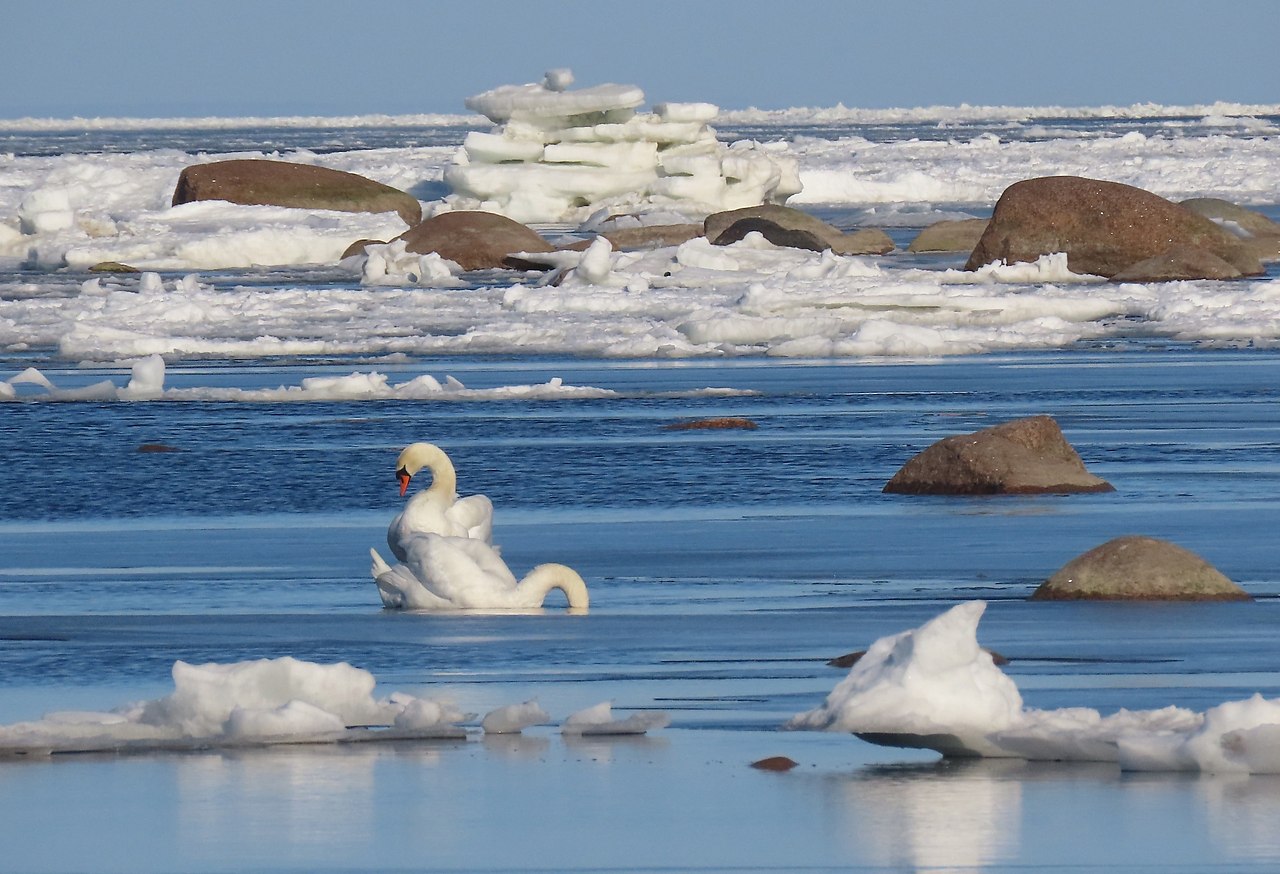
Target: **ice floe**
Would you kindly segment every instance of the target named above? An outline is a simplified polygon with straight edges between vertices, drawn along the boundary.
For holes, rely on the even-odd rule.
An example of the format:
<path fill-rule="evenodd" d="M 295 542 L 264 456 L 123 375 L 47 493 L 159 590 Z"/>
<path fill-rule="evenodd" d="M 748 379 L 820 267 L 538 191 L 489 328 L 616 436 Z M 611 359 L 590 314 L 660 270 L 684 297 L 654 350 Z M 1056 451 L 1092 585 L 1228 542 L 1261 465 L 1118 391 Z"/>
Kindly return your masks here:
<path fill-rule="evenodd" d="M 851 732 L 873 742 L 893 746 L 933 749 L 950 756 L 1023 758 L 1034 760 L 1115 762 L 1125 770 L 1280 773 L 1280 700 L 1255 696 L 1223 703 L 1201 713 L 1177 706 L 1141 711 L 1121 710 L 1106 716 L 1091 708 L 1026 709 L 1015 682 L 995 665 L 991 655 L 977 644 L 977 625 L 987 605 L 980 600 L 960 604 L 917 628 L 877 640 L 819 707 L 793 717 L 788 728 Z"/>

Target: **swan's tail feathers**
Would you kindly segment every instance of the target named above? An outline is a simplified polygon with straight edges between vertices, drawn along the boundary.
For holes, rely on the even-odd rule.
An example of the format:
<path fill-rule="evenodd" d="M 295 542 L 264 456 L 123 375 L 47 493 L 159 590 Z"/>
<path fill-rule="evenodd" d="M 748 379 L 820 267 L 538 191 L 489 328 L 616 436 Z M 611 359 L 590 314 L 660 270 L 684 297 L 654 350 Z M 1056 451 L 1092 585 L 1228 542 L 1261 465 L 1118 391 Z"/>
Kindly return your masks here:
<path fill-rule="evenodd" d="M 376 580 L 383 574 L 391 570 L 390 566 L 383 560 L 376 550 L 371 548 L 370 553 L 372 559 L 371 572 L 372 577 Z"/>

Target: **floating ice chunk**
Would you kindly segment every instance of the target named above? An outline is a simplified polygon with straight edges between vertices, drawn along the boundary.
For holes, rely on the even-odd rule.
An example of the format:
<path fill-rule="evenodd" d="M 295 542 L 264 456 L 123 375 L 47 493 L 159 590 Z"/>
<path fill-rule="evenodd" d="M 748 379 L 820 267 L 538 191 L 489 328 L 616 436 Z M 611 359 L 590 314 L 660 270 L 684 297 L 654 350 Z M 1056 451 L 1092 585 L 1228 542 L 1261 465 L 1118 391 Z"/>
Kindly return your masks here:
<path fill-rule="evenodd" d="M 571 714 L 562 725 L 561 733 L 571 735 L 628 735 L 643 734 L 650 730 L 664 727 L 669 724 L 670 720 L 667 714 L 659 711 L 638 711 L 623 719 L 615 719 L 612 713 L 610 702 L 605 701 Z"/>
<path fill-rule="evenodd" d="M 684 103 L 668 103 L 657 104 L 653 107 L 654 113 L 659 119 L 669 122 L 689 122 L 706 123 L 716 119 L 720 109 L 714 104 L 702 102 Z"/>
<path fill-rule="evenodd" d="M 173 664 L 174 691 L 166 697 L 127 705 L 105 713 L 66 711 L 52 713 L 40 720 L 0 726 L 0 754 L 125 749 L 184 749 L 252 743 L 285 743 L 377 740 L 379 736 L 394 738 L 466 737 L 456 723 L 475 717 L 458 712 L 452 705 L 396 692 L 387 699 L 374 699 L 374 676 L 345 663 L 319 664 L 285 657 L 233 663 L 192 665 L 180 661 Z"/>
<path fill-rule="evenodd" d="M 507 133 L 493 133 L 474 131 L 468 133 L 464 139 L 463 147 L 469 160 L 484 163 L 527 162 L 536 162 L 542 160 L 544 152 L 544 144 L 539 140 L 518 138 Z"/>
<path fill-rule="evenodd" d="M 566 77 L 550 77 L 541 85 L 505 86 L 468 99 L 466 104 L 502 126 L 488 133 L 469 135 L 444 176 L 454 193 L 446 199 L 454 208 L 494 210 L 524 222 L 580 221 L 603 205 L 636 212 L 679 209 L 686 217 L 766 202 L 781 202 L 801 188 L 795 160 L 748 142 L 725 147 L 706 124 L 715 118 L 719 108 L 709 103 L 666 103 L 647 114 L 635 114 L 644 97 L 640 89 L 611 85 L 572 91 L 560 89 Z"/>
<path fill-rule="evenodd" d="M 1016 684 L 995 666 L 991 655 L 977 644 L 976 629 L 986 603 L 974 600 L 955 607 L 916 629 L 877 640 L 829 695 L 823 706 L 798 716 L 788 724 L 793 728 L 817 728 L 858 733 L 956 736 L 964 746 L 986 755 L 1008 755 L 986 739 L 987 734 L 1012 726 L 1020 719 L 1022 703 Z"/>
<path fill-rule="evenodd" d="M 230 739 L 248 739 L 259 740 L 337 735 L 346 730 L 343 720 L 336 715 L 304 701 L 292 700 L 282 705 L 268 709 L 238 707 L 232 710 L 224 727 L 225 735 Z"/>
<path fill-rule="evenodd" d="M 405 702 L 403 709 L 394 717 L 393 726 L 398 729 L 413 730 L 422 730 L 454 725 L 473 716 L 462 713 L 447 702 L 417 698 L 411 698 Z"/>
<path fill-rule="evenodd" d="M 398 238 L 386 244 L 371 244 L 366 247 L 362 256 L 353 256 L 350 262 L 359 266 L 362 285 L 442 287 L 456 287 L 463 283 L 457 278 L 462 269 L 456 262 L 446 259 L 434 252 L 422 254 L 406 251 L 407 242 Z M 349 262 L 343 261 L 344 268 Z"/>
<path fill-rule="evenodd" d="M 490 712 L 482 719 L 482 728 L 487 733 L 517 733 L 528 727 L 550 720 L 550 716 L 534 699 L 520 704 L 506 705 Z"/>
<path fill-rule="evenodd" d="M 165 371 L 165 362 L 161 355 L 152 355 L 133 364 L 131 370 L 131 377 L 126 387 L 120 390 L 119 396 L 123 400 L 148 400 L 160 397 L 164 391 Z"/>
<path fill-rule="evenodd" d="M 604 84 L 572 91 L 551 89 L 544 83 L 502 86 L 468 98 L 464 102 L 466 107 L 485 116 L 497 124 L 514 119 L 530 120 L 534 119 L 559 118 L 597 113 L 622 112 L 629 116 L 631 111 L 643 104 L 645 95 L 639 87 L 613 84 Z M 555 84 L 563 83 L 565 79 L 561 76 L 556 78 Z"/>
<path fill-rule="evenodd" d="M 934 749 L 947 754 L 1051 760 L 1116 762 L 1125 770 L 1280 773 L 1280 699 L 1252 698 L 1220 704 L 1202 714 L 1174 706 L 1148 711 L 1123 710 L 1105 717 L 1093 709 L 1023 710 L 1017 688 L 977 643 L 976 625 L 985 605 L 971 602 L 955 607 L 918 628 L 878 640 L 818 708 L 795 716 L 787 727 L 850 731 L 877 743 Z"/>
<path fill-rule="evenodd" d="M 51 187 L 31 191 L 20 202 L 18 212 L 21 233 L 28 235 L 55 232 L 69 229 L 75 226 L 75 212 L 71 204 L 70 193 L 67 188 Z"/>
<path fill-rule="evenodd" d="M 1187 770 L 1211 772 L 1280 773 L 1280 699 L 1266 699 L 1256 693 L 1248 699 L 1223 703 L 1206 711 L 1195 730 L 1180 732 L 1133 732 L 1118 738 L 1120 765 L 1127 770 Z"/>

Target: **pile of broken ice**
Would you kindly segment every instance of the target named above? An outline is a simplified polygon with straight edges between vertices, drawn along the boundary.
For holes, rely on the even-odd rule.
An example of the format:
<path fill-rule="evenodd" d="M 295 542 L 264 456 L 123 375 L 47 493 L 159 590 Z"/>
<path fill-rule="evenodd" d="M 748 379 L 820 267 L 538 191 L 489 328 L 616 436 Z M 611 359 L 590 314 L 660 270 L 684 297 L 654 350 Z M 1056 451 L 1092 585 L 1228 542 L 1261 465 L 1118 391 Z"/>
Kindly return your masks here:
<path fill-rule="evenodd" d="M 503 86 L 467 99 L 467 107 L 486 116 L 497 125 L 491 132 L 471 131 L 444 178 L 455 193 L 446 199 L 452 208 L 497 211 L 521 222 L 581 222 L 600 211 L 645 215 L 661 214 L 697 218 L 713 212 L 765 203 L 781 203 L 801 189 L 795 162 L 755 142 L 721 143 L 708 123 L 718 115 L 718 107 L 705 103 L 667 103 L 655 105 L 650 113 L 637 113 L 645 95 L 639 87 L 609 84 L 569 91 L 573 76 L 568 70 L 551 70 L 542 83 Z"/>

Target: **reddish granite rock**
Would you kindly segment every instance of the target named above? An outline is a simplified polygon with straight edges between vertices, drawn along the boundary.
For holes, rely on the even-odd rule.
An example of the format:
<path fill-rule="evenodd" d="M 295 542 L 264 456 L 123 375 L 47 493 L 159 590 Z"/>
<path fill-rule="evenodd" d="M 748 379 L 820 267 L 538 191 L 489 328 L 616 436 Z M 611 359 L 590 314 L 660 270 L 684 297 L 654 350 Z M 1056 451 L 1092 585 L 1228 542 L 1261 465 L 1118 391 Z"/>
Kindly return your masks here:
<path fill-rule="evenodd" d="M 1132 264 L 1111 277 L 1112 282 L 1162 282 L 1197 279 L 1231 280 L 1241 278 L 1243 274 L 1234 266 L 1211 252 L 1192 246 L 1171 248 L 1157 256 Z"/>
<path fill-rule="evenodd" d="M 971 434 L 951 436 L 935 443 L 908 461 L 883 488 L 885 492 L 915 494 L 950 494 L 957 495 L 1101 492 L 1115 490 L 1108 482 L 1089 473 L 1077 453 L 1066 440 L 1056 422 L 1050 416 L 1036 416 L 1000 424 Z"/>
<path fill-rule="evenodd" d="M 480 211 L 454 211 L 442 213 L 421 222 L 398 237 L 406 242 L 406 251 L 422 254 L 434 252 L 468 270 L 499 268 L 516 269 L 546 269 L 545 265 L 534 265 L 513 255 L 520 252 L 543 253 L 555 251 L 550 243 L 529 227 L 499 214 Z"/>
<path fill-rule="evenodd" d="M 181 173 L 172 198 L 173 205 L 206 200 L 220 200 L 247 205 L 273 205 L 286 207 L 334 210 L 348 212 L 397 212 L 408 225 L 415 225 L 421 218 L 421 205 L 417 199 L 406 193 L 358 175 L 318 166 L 271 160 L 237 159 L 188 166 Z"/>
<path fill-rule="evenodd" d="M 797 767 L 798 763 L 786 756 L 774 756 L 752 762 L 750 766 L 757 769 L 778 772 L 785 772 Z"/>
<path fill-rule="evenodd" d="M 1066 252 L 1069 268 L 1077 273 L 1110 277 L 1133 264 L 1161 255 L 1172 247 L 1192 246 L 1209 251 L 1236 267 L 1244 275 L 1257 275 L 1263 272 L 1259 259 L 1235 236 L 1203 216 L 1152 193 L 1124 184 L 1067 176 L 1028 179 L 1009 186 L 1000 197 L 989 224 L 965 265 L 967 270 L 975 270 L 994 261 L 1029 262 L 1049 253 Z"/>

